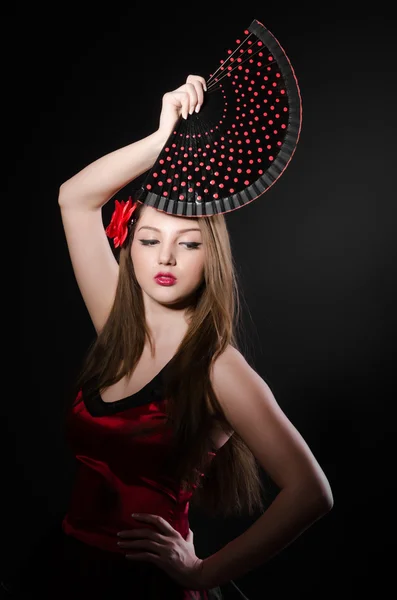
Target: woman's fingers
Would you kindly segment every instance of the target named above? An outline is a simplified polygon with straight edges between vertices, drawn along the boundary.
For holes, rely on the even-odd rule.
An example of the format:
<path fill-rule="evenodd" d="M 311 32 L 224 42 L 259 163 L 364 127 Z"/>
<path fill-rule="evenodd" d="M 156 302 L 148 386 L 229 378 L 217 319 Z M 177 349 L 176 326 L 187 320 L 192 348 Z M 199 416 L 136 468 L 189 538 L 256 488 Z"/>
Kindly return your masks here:
<path fill-rule="evenodd" d="M 196 86 L 192 83 L 186 83 L 185 86 L 186 86 L 186 90 L 189 96 L 189 114 L 193 114 L 194 111 L 198 103 L 198 94 L 196 88 Z"/>
<path fill-rule="evenodd" d="M 204 101 L 204 91 L 206 91 L 206 83 L 204 78 L 200 76 L 189 75 L 185 84 L 184 84 L 177 89 L 176 92 L 186 92 L 188 95 L 188 111 L 184 110 L 181 111 L 182 117 L 186 119 L 188 114 L 193 114 L 194 111 L 198 112 Z M 183 107 L 185 110 L 185 102 Z"/>
<path fill-rule="evenodd" d="M 204 91 L 207 91 L 206 81 L 203 77 L 194 75 L 189 75 L 187 79 L 187 84 L 191 84 L 194 86 L 197 96 L 197 100 L 195 108 L 196 112 L 198 112 L 204 101 Z"/>
<path fill-rule="evenodd" d="M 206 81 L 204 77 L 196 75 L 189 75 L 187 78 L 186 82 L 189 83 L 195 83 L 195 82 L 199 83 L 203 87 L 206 92 L 207 90 Z"/>
<path fill-rule="evenodd" d="M 182 85 L 174 91 L 164 94 L 163 99 L 163 112 L 160 120 L 161 124 L 168 120 L 174 120 L 170 118 L 170 109 L 177 119 L 178 115 L 180 115 L 185 119 L 195 111 L 198 112 L 204 101 L 204 91 L 206 91 L 206 85 L 205 80 L 202 76 L 189 75 L 185 84 Z"/>
<path fill-rule="evenodd" d="M 189 93 L 186 91 L 184 91 L 185 86 L 182 88 L 174 92 L 173 95 L 177 102 L 179 103 L 180 113 L 184 119 L 187 119 L 190 111 L 190 106 L 191 102 Z"/>
<path fill-rule="evenodd" d="M 186 119 L 189 114 L 193 114 L 198 102 L 198 97 L 196 89 L 196 86 L 191 83 L 186 83 L 176 90 L 175 94 L 181 101 L 181 111 L 182 117 Z"/>

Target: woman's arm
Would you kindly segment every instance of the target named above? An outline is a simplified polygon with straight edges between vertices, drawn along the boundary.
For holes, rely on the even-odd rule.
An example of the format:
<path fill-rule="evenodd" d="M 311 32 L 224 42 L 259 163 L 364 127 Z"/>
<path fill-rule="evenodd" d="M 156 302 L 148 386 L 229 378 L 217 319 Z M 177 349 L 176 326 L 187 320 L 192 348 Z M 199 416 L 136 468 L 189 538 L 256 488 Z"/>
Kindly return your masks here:
<path fill-rule="evenodd" d="M 166 131 L 158 129 L 158 130 L 144 138 L 112 152 L 100 158 L 86 167 L 61 185 L 59 195 L 59 203 L 60 207 L 94 209 L 100 208 L 122 188 L 143 173 L 150 169 L 167 139 Z"/>
<path fill-rule="evenodd" d="M 281 490 L 273 502 L 259 518 L 243 533 L 212 555 L 204 559 L 202 565 L 202 576 L 200 580 L 204 588 L 211 588 L 239 578 L 267 561 L 288 546 L 316 521 L 328 512 L 332 507 L 332 497 L 330 491 L 323 493 L 311 482 L 302 482 L 301 489 L 285 488 Z"/>
<path fill-rule="evenodd" d="M 215 362 L 212 377 L 214 390 L 233 430 L 241 436 L 265 471 L 277 485 L 280 491 L 273 502 L 252 526 L 217 552 L 202 561 L 202 583 L 209 588 L 219 585 L 243 575 L 267 561 L 291 543 L 311 525 L 330 510 L 333 505 L 333 495 L 327 478 L 304 440 L 279 407 L 270 389 L 260 376 L 252 369 L 236 349 L 229 347 Z"/>
<path fill-rule="evenodd" d="M 96 209 L 101 207 L 122 188 L 146 171 L 152 166 L 173 129 L 179 117 L 187 118 L 194 110 L 198 111 L 203 102 L 205 86 L 205 81 L 201 76 L 189 75 L 185 84 L 173 91 L 164 94 L 162 104 L 159 127 L 155 132 L 142 139 L 110 153 L 100 158 L 87 166 L 60 186 L 59 203 L 61 207 L 74 208 Z"/>
<path fill-rule="evenodd" d="M 101 331 L 107 320 L 114 302 L 118 282 L 119 266 L 111 248 L 105 232 L 102 215 L 102 206 L 125 184 L 151 165 L 160 151 L 163 137 L 160 131 L 100 158 L 75 175 L 61 186 L 58 200 L 66 240 L 73 271 L 82 297 L 97 334 Z"/>
<path fill-rule="evenodd" d="M 158 130 L 146 137 L 102 157 L 92 163 L 61 185 L 58 198 L 64 230 L 75 277 L 87 309 L 96 330 L 100 332 L 107 320 L 114 301 L 118 280 L 119 267 L 106 235 L 102 217 L 102 206 L 128 183 L 150 168 L 156 159 L 180 115 L 187 118 L 189 112 L 203 102 L 203 92 L 204 80 L 196 76 L 189 76 L 186 83 L 175 91 L 166 93 L 163 97 L 162 108 Z"/>

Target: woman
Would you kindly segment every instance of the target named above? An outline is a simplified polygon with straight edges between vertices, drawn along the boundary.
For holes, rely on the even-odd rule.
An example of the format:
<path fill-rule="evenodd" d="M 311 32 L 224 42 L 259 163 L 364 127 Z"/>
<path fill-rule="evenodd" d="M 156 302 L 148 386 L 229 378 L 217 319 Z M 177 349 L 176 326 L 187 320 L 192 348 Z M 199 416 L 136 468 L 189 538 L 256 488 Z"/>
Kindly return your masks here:
<path fill-rule="evenodd" d="M 256 568 L 283 549 L 332 507 L 332 493 L 325 475 L 303 439 L 281 411 L 268 385 L 250 366 L 237 347 L 235 332 L 238 309 L 236 282 L 229 239 L 223 215 L 195 218 L 176 217 L 133 201 L 118 203 L 105 233 L 101 208 L 120 190 L 151 167 L 180 116 L 186 119 L 203 104 L 206 87 L 204 78 L 190 75 L 184 85 L 164 95 L 158 130 L 147 137 L 100 158 L 61 185 L 58 202 L 76 280 L 98 336 L 88 353 L 76 386 L 77 396 L 68 418 L 68 439 L 80 464 L 68 511 L 63 521 L 63 539 L 58 550 L 52 552 L 52 576 L 47 575 L 47 588 L 57 599 L 90 593 L 97 598 L 106 598 L 118 591 L 135 598 L 221 598 L 220 586 Z M 204 560 L 196 555 L 188 519 L 189 500 L 213 514 L 228 515 L 259 510 L 262 514 L 247 531 Z M 272 504 L 264 511 L 258 464 L 281 489 Z M 106 232 L 120 252 L 118 261 L 107 239 Z"/>

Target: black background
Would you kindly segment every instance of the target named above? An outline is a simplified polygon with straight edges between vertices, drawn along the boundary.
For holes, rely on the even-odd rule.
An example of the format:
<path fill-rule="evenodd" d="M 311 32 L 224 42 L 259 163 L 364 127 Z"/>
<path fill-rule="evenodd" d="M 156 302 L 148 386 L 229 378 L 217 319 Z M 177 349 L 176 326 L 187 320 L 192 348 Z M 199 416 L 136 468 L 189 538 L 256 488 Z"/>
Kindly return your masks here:
<path fill-rule="evenodd" d="M 334 494 L 334 508 L 281 554 L 236 582 L 251 600 L 275 594 L 280 598 L 355 598 L 365 594 L 383 598 L 391 584 L 394 562 L 395 459 L 394 383 L 396 218 L 395 201 L 396 78 L 395 21 L 381 3 L 370 14 L 349 6 L 309 12 L 294 11 L 286 4 L 275 8 L 253 3 L 213 13 L 217 5 L 118 5 L 112 2 L 100 8 L 93 5 L 21 8 L 4 16 L 3 27 L 3 91 L 4 154 L 7 160 L 3 210 L 6 245 L 3 273 L 3 300 L 11 302 L 14 313 L 4 310 L 4 416 L 2 547 L 3 571 L 28 552 L 35 540 L 60 521 L 66 508 L 73 477 L 73 462 L 62 437 L 61 406 L 65 392 L 94 333 L 73 276 L 61 224 L 57 198 L 60 184 L 97 157 L 151 133 L 157 126 L 163 93 L 180 85 L 190 72 L 207 76 L 255 17 L 278 38 L 296 71 L 303 99 L 303 128 L 295 157 L 275 186 L 249 207 L 226 215 L 247 306 L 244 317 L 257 371 L 267 381 L 281 407 L 305 438 L 329 478 Z M 209 519 L 193 510 L 191 519 L 198 555 L 213 552 L 252 523 L 250 519 Z M 232 588 L 225 587 L 225 598 L 234 597 Z"/>

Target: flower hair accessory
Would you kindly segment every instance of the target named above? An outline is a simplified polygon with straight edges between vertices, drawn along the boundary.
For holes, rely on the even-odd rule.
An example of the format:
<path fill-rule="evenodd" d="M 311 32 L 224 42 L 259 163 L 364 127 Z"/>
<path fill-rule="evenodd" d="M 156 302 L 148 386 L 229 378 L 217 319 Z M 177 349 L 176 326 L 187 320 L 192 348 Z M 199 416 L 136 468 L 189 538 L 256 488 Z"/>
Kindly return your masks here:
<path fill-rule="evenodd" d="M 115 201 L 115 208 L 108 226 L 106 229 L 106 233 L 109 238 L 113 238 L 113 243 L 115 248 L 122 246 L 128 234 L 128 227 L 133 224 L 136 220 L 131 218 L 137 206 L 138 202 L 136 201 L 133 203 L 130 195 L 128 201 Z"/>

